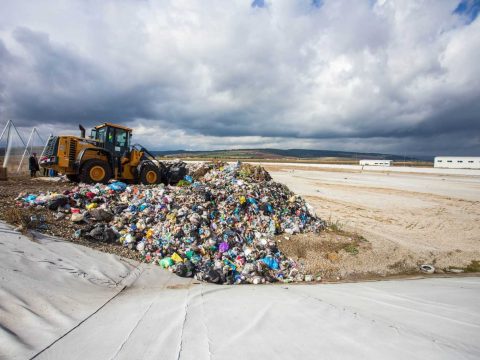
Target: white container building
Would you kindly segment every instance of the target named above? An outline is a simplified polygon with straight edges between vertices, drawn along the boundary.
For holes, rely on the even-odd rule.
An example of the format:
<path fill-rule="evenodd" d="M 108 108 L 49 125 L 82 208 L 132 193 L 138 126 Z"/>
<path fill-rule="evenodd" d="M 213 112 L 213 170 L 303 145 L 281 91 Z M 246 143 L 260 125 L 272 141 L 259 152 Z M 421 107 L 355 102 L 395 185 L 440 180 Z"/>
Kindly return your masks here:
<path fill-rule="evenodd" d="M 434 168 L 445 168 L 466 169 L 480 169 L 480 157 L 469 157 L 447 156 L 439 156 L 434 158 Z"/>
<path fill-rule="evenodd" d="M 392 160 L 388 160 L 370 159 L 359 160 L 359 165 L 364 166 L 391 166 L 392 162 Z"/>

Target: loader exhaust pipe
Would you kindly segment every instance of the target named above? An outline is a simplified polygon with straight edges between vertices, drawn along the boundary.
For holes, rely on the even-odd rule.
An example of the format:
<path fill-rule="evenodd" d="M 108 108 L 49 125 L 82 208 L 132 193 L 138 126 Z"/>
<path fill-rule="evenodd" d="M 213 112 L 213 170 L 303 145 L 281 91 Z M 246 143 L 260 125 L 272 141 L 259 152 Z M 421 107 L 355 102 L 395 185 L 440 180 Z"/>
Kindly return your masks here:
<path fill-rule="evenodd" d="M 86 131 L 84 127 L 80 124 L 79 123 L 79 127 L 81 134 L 81 138 L 85 138 L 85 135 Z"/>

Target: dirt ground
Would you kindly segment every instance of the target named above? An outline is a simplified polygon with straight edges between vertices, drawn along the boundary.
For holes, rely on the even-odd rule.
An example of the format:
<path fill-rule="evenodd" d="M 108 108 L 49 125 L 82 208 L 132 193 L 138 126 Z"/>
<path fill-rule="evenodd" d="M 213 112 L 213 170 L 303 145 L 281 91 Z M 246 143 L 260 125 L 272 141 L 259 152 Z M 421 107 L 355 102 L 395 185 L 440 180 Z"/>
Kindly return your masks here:
<path fill-rule="evenodd" d="M 418 272 L 420 264 L 433 264 L 437 273 L 459 269 L 466 271 L 477 271 L 480 258 L 480 176 L 451 176 L 447 175 L 353 172 L 344 170 L 308 169 L 281 165 L 283 166 L 265 166 L 275 180 L 286 184 L 293 191 L 306 198 L 316 210 L 317 215 L 330 222 L 337 229 L 358 234 L 366 240 L 354 244 L 358 251 L 352 253 L 343 249 L 348 243 L 348 237 L 342 237 L 335 233 L 322 234 L 330 239 L 303 239 L 311 250 L 317 246 L 317 251 L 308 250 L 299 257 L 313 272 L 336 274 L 340 277 L 369 277 L 376 274 L 382 276 L 396 274 L 406 274 Z M 317 243 L 330 242 L 342 243 L 333 252 L 327 248 L 319 251 Z M 299 251 L 285 248 L 286 253 L 293 256 Z"/>
<path fill-rule="evenodd" d="M 82 237 L 78 238 L 74 236 L 75 230 L 88 226 L 88 224 L 74 224 L 68 219 L 62 219 L 58 220 L 54 218 L 54 212 L 40 206 L 36 208 L 24 208 L 16 206 L 16 199 L 20 193 L 27 193 L 37 194 L 41 192 L 51 191 L 61 193 L 66 190 L 72 189 L 76 184 L 67 181 L 55 182 L 39 177 L 32 179 L 26 176 L 15 176 L 6 181 L 0 181 L 0 219 L 16 226 L 21 226 L 29 237 L 35 240 L 34 233 L 29 231 L 30 228 L 43 233 L 63 238 L 72 242 L 84 245 L 104 252 L 113 253 L 123 257 L 137 260 L 141 260 L 138 252 L 118 245 L 92 241 L 87 240 Z"/>

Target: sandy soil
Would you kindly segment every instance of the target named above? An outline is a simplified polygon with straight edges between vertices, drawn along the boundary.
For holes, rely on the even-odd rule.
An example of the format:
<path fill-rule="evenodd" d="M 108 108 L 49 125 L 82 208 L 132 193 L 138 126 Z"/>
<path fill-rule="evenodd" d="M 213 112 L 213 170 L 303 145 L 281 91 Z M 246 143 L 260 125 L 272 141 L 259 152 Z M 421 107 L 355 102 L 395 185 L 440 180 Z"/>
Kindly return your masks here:
<path fill-rule="evenodd" d="M 345 230 L 358 233 L 367 239 L 370 247 L 361 244 L 357 255 L 343 251 L 336 251 L 337 256 L 330 256 L 323 251 L 320 261 L 314 252 L 305 260 L 311 267 L 313 259 L 317 258 L 317 264 L 312 267 L 321 270 L 337 271 L 339 276 L 363 276 L 371 274 L 383 275 L 418 271 L 418 265 L 423 263 L 434 264 L 439 273 L 453 267 L 466 267 L 474 260 L 480 260 L 480 176 L 465 175 L 385 173 L 360 172 L 356 170 L 349 172 L 344 169 L 308 169 L 285 165 L 266 165 L 274 180 L 287 184 L 292 190 L 307 199 L 316 209 L 318 215 Z M 311 243 L 320 241 L 312 238 Z"/>
<path fill-rule="evenodd" d="M 339 171 L 344 170 L 348 172 L 396 173 L 417 174 L 448 175 L 457 175 L 480 176 L 480 169 L 453 169 L 435 168 L 431 166 L 420 167 L 404 166 L 367 166 L 344 164 L 312 163 L 306 163 L 294 162 L 290 163 L 253 161 L 249 161 L 249 163 L 256 164 L 266 167 L 282 167 L 286 166 L 292 168 L 299 169 L 303 168 L 307 170 L 314 170 Z"/>

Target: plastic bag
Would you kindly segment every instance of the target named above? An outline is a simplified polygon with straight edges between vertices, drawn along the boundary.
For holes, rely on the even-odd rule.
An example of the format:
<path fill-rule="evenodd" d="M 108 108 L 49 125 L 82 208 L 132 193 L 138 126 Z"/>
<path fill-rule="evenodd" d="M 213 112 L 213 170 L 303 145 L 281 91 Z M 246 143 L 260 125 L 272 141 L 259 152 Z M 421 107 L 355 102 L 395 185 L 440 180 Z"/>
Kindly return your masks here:
<path fill-rule="evenodd" d="M 125 191 L 126 187 L 127 189 L 127 184 L 126 184 L 122 182 L 119 181 L 112 183 L 109 185 L 108 186 L 109 189 L 116 191 Z"/>

